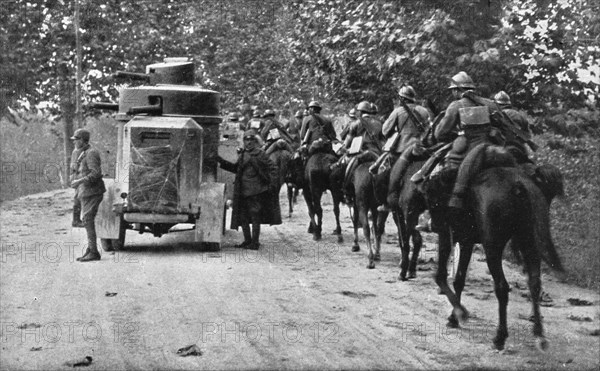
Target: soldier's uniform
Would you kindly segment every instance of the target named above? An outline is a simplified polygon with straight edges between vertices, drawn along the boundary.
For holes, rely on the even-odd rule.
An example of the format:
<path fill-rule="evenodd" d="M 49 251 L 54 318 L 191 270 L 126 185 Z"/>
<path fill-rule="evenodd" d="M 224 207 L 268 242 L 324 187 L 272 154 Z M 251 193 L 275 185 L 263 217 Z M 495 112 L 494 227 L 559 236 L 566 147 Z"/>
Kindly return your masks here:
<path fill-rule="evenodd" d="M 307 145 L 310 155 L 316 151 L 322 151 L 332 153 L 331 142 L 337 142 L 337 135 L 331 121 L 320 114 L 321 107 L 319 103 L 313 100 L 309 105 L 310 113 L 308 116 L 304 117 L 300 134 L 302 141 L 302 145 Z M 321 139 L 322 146 L 317 147 L 313 144 Z"/>
<path fill-rule="evenodd" d="M 384 136 L 388 138 L 392 137 L 395 133 L 399 133 L 399 138 L 394 148 L 390 148 L 390 160 L 393 164 L 392 168 L 390 172 L 387 190 L 387 197 L 384 204 L 378 209 L 381 211 L 388 211 L 391 206 L 394 209 L 398 207 L 399 194 L 403 184 L 402 179 L 412 159 L 409 155 L 398 157 L 407 151 L 412 151 L 413 146 L 418 142 L 421 136 L 430 125 L 430 118 L 429 111 L 425 108 L 419 105 L 415 104 L 416 93 L 411 86 L 403 86 L 399 91 L 400 98 L 405 102 L 393 111 L 383 125 L 382 132 Z M 407 111 L 405 107 L 412 111 L 412 115 Z M 379 190 L 378 194 L 385 190 Z M 414 122 L 415 117 L 418 122 Z"/>
<path fill-rule="evenodd" d="M 531 141 L 532 137 L 528 120 L 524 113 L 518 111 L 511 107 L 511 100 L 507 93 L 501 91 L 495 95 L 494 100 L 508 117 L 510 122 L 522 135 L 518 136 L 511 130 L 506 129 L 501 131 L 505 138 L 507 150 L 514 156 L 518 163 L 532 162 L 531 161 L 528 156 L 527 141 Z"/>
<path fill-rule="evenodd" d="M 97 242 L 95 226 L 95 218 L 97 214 L 99 206 L 103 198 L 103 194 L 106 190 L 102 177 L 100 152 L 89 145 L 90 134 L 88 130 L 82 129 L 77 129 L 71 139 L 76 141 L 76 145 L 81 151 L 77 160 L 77 174 L 71 185 L 75 188 L 82 207 L 82 221 L 87 233 L 88 243 L 88 247 L 84 255 L 76 260 L 84 262 L 87 261 L 100 260 L 100 255 L 97 246 Z"/>

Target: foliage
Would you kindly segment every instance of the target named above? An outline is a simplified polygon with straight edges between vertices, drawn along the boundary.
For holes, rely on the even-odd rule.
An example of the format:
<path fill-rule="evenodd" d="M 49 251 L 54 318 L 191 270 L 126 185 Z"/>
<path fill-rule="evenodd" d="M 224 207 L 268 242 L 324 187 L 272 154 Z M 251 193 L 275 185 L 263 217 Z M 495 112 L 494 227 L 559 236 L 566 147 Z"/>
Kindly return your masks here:
<path fill-rule="evenodd" d="M 600 194 L 600 141 L 596 138 L 585 137 L 575 138 L 552 134 L 545 134 L 536 138 L 536 142 L 541 143 L 540 149 L 536 154 L 536 163 L 549 163 L 559 167 L 564 177 L 565 187 L 565 196 L 553 203 L 551 210 L 552 234 L 571 280 L 580 285 L 596 289 L 600 288 L 600 252 L 597 248 L 600 244 Z"/>
<path fill-rule="evenodd" d="M 585 105 L 598 106 L 597 96 L 600 92 L 600 48 L 599 44 L 600 26 L 600 5 L 593 2 L 570 0 L 551 1 L 519 0 L 507 6 L 501 31 L 507 43 L 507 56 L 506 63 L 513 64 L 521 71 L 516 77 L 522 81 L 522 87 L 516 93 L 519 98 L 528 101 L 530 107 L 561 110 Z"/>

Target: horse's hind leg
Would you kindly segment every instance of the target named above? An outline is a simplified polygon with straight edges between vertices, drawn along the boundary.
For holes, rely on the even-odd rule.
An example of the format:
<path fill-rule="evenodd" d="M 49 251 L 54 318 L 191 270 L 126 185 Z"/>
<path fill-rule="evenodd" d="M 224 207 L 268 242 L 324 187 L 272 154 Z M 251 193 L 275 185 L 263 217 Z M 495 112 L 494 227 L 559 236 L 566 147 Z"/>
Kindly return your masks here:
<path fill-rule="evenodd" d="M 303 195 L 307 206 L 310 222 L 307 233 L 314 233 L 315 227 L 315 213 L 313 205 L 313 201 L 310 189 L 306 189 L 303 191 Z"/>
<path fill-rule="evenodd" d="M 336 223 L 336 227 L 334 231 L 334 232 L 338 237 L 338 243 L 343 243 L 343 239 L 341 226 L 340 221 L 340 212 L 341 194 L 338 194 L 332 191 L 333 205 L 333 210 L 335 218 Z"/>
<path fill-rule="evenodd" d="M 410 247 L 407 229 L 405 220 L 404 215 L 401 210 L 397 210 L 393 212 L 394 221 L 397 227 L 398 233 L 398 239 L 401 250 L 401 254 L 400 271 L 399 278 L 402 282 L 407 280 L 407 271 L 409 267 L 409 263 Z"/>
<path fill-rule="evenodd" d="M 292 217 L 293 209 L 293 199 L 294 193 L 293 195 L 294 190 L 293 185 L 289 183 L 286 184 L 287 190 L 288 206 L 289 204 L 288 211 L 289 211 L 288 216 L 290 218 Z"/>
<path fill-rule="evenodd" d="M 323 210 L 321 204 L 322 192 L 313 192 L 313 207 L 317 222 L 315 228 L 313 232 L 313 239 L 317 241 L 322 239 L 322 234 Z"/>
<path fill-rule="evenodd" d="M 523 257 L 525 266 L 528 276 L 528 284 L 530 292 L 532 305 L 533 333 L 537 340 L 536 345 L 540 351 L 546 351 L 548 344 L 544 336 L 539 304 L 542 291 L 540 273 L 540 268 L 541 260 L 537 251 L 533 247 L 536 245 L 532 244 L 521 243 L 514 239 L 513 243 L 519 243 Z"/>
<path fill-rule="evenodd" d="M 406 225 L 407 235 L 410 231 L 410 236 L 412 237 L 413 251 L 412 255 L 408 269 L 408 278 L 417 278 L 416 270 L 418 262 L 419 254 L 422 247 L 422 237 L 420 232 L 416 230 L 416 226 L 418 222 L 419 213 L 412 210 L 408 215 L 406 219 Z"/>
<path fill-rule="evenodd" d="M 374 232 L 375 236 L 376 252 L 375 260 L 377 261 L 380 260 L 381 240 L 384 233 L 385 225 L 387 218 L 389 214 L 388 212 L 378 212 L 375 207 L 374 215 L 377 215 L 377 217 L 373 217 L 373 223 L 375 231 Z"/>
<path fill-rule="evenodd" d="M 447 280 L 448 273 L 447 268 L 447 264 L 451 251 L 452 245 L 452 241 L 449 228 L 445 223 L 442 228 L 442 223 L 438 223 L 436 217 L 436 222 L 440 226 L 439 230 L 438 249 L 438 267 L 435 279 L 443 295 L 444 293 L 453 307 L 453 311 L 451 317 L 459 321 L 466 321 L 468 317 L 468 312 L 461 304 L 458 298 L 449 286 Z M 448 325 L 450 327 L 458 327 L 458 323 L 449 320 Z"/>
<path fill-rule="evenodd" d="M 460 304 L 462 292 L 464 288 L 469 264 L 471 259 L 473 248 L 473 243 L 461 243 L 460 246 L 460 254 L 457 272 L 453 284 L 455 293 L 457 298 Z M 454 312 L 448 319 L 452 325 L 458 327 L 459 319 L 455 317 Z"/>
<path fill-rule="evenodd" d="M 499 317 L 499 321 L 496 335 L 493 340 L 494 345 L 497 350 L 503 350 L 505 345 L 506 338 L 508 337 L 507 320 L 507 311 L 509 288 L 502 267 L 502 253 L 504 244 L 490 242 L 488 238 L 488 241 L 484 241 L 484 246 L 486 254 L 488 268 L 494 280 L 495 292 L 498 301 Z"/>
<path fill-rule="evenodd" d="M 352 248 L 352 252 L 356 252 L 360 251 L 360 247 L 358 242 L 359 238 L 358 230 L 359 228 L 359 216 L 358 209 L 354 204 L 352 207 L 353 213 L 352 218 L 354 233 L 354 239 Z"/>

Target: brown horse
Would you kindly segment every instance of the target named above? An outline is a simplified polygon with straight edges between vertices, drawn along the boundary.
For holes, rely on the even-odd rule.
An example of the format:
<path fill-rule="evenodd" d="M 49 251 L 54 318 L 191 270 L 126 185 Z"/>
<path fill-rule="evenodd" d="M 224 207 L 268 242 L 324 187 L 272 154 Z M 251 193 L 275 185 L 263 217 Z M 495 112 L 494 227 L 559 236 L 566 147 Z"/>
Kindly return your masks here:
<path fill-rule="evenodd" d="M 376 159 L 376 156 L 372 159 L 357 165 L 353 173 L 350 175 L 349 182 L 350 189 L 346 189 L 347 199 L 352 200 L 351 205 L 353 212 L 352 218 L 354 230 L 354 239 L 352 250 L 354 253 L 360 251 L 358 231 L 362 225 L 363 232 L 369 251 L 367 268 L 372 269 L 375 267 L 375 261 L 380 261 L 380 255 L 381 239 L 388 213 L 383 216 L 377 209 L 378 204 L 375 195 L 373 178 L 368 169 Z M 333 177 L 339 188 L 342 189 L 347 165 L 345 161 L 339 162 L 334 166 Z M 373 231 L 375 235 L 374 242 L 371 238 L 371 229 L 369 221 L 369 213 L 371 214 Z"/>
<path fill-rule="evenodd" d="M 468 313 L 461 303 L 461 294 L 464 288 L 466 275 L 474 244 L 479 242 L 483 244 L 489 270 L 493 278 L 495 291 L 499 304 L 499 322 L 496 335 L 493 342 L 496 349 L 503 350 L 507 336 L 507 311 L 509 287 L 502 270 L 502 255 L 507 242 L 512 239 L 513 248 L 520 252 L 525 264 L 533 309 L 533 333 L 537 340 L 538 349 L 544 350 L 548 344 L 544 337 L 539 305 L 541 291 L 540 266 L 542 258 L 554 269 L 563 273 L 563 268 L 550 235 L 549 218 L 549 202 L 536 184 L 517 167 L 493 167 L 484 170 L 473 179 L 465 201 L 469 210 L 460 220 L 447 208 L 448 192 L 440 192 L 450 190 L 454 174 L 444 171 L 427 182 L 424 187 L 431 213 L 434 227 L 439 236 L 437 284 L 453 306 L 453 311 L 449 318 L 448 326 L 459 327 L 459 322 L 468 319 Z M 447 281 L 447 263 L 453 242 L 460 242 L 460 255 L 457 273 L 454 282 L 454 293 L 449 287 Z"/>
<path fill-rule="evenodd" d="M 340 211 L 340 205 L 343 195 L 341 190 L 332 179 L 332 173 L 331 166 L 338 160 L 333 154 L 322 152 L 316 152 L 309 157 L 304 168 L 303 189 L 303 193 L 307 206 L 310 219 L 310 223 L 308 232 L 313 234 L 313 240 L 320 240 L 322 237 L 322 226 L 323 210 L 321 204 L 321 198 L 324 192 L 330 190 L 333 200 L 333 207 L 336 223 L 336 227 L 334 232 L 338 237 L 338 242 L 343 242 L 339 217 Z"/>
<path fill-rule="evenodd" d="M 393 218 L 398 231 L 399 243 L 401 250 L 401 258 L 399 280 L 405 281 L 409 278 L 416 278 L 416 271 L 419 254 L 422 247 L 423 242 L 421 234 L 416 228 L 420 214 L 424 212 L 427 208 L 426 200 L 423 194 L 410 179 L 422 166 L 425 161 L 416 161 L 410 164 L 402 177 L 401 184 L 401 189 L 399 193 L 398 202 L 390 204 Z M 377 198 L 381 200 L 386 198 L 387 185 L 390 177 L 401 176 L 395 172 L 389 170 L 384 173 L 375 176 L 375 188 L 378 193 Z M 388 213 L 380 213 L 378 224 L 384 223 Z M 412 258 L 410 255 L 410 241 L 412 239 L 413 249 Z"/>
<path fill-rule="evenodd" d="M 287 176 L 289 173 L 293 154 L 289 151 L 284 149 L 279 149 L 270 153 L 269 157 L 274 164 L 276 165 L 278 177 L 278 184 L 277 191 L 279 191 L 284 183 L 287 185 L 288 213 L 288 217 L 292 218 L 291 217 L 293 212 L 293 207 L 295 187 L 293 183 L 287 181 Z"/>

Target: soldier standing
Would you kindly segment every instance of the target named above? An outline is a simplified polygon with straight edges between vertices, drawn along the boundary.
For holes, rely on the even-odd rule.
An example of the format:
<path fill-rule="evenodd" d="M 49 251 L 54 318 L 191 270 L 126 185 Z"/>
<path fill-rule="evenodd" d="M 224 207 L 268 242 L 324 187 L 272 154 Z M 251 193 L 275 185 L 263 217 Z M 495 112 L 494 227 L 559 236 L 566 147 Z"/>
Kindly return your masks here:
<path fill-rule="evenodd" d="M 83 228 L 84 225 L 81 219 L 81 213 L 82 209 L 80 201 L 77 194 L 77 189 L 75 189 L 75 193 L 73 201 L 73 210 L 72 227 L 79 228 Z M 72 153 L 71 159 L 70 170 L 70 182 L 72 183 L 75 179 L 77 175 L 78 167 L 77 159 L 81 153 L 81 149 L 76 147 L 75 147 Z"/>
<path fill-rule="evenodd" d="M 94 221 L 100 204 L 103 198 L 103 194 L 106 190 L 102 177 L 101 166 L 101 160 L 99 152 L 89 144 L 90 136 L 90 132 L 85 129 L 77 129 L 71 139 L 75 141 L 75 147 L 81 151 L 77 159 L 77 174 L 70 187 L 75 188 L 82 207 L 82 221 L 87 233 L 88 243 L 88 247 L 84 255 L 76 260 L 83 262 L 99 260 L 101 259 L 97 246 L 96 230 Z"/>
<path fill-rule="evenodd" d="M 218 156 L 219 165 L 225 170 L 235 173 L 233 209 L 231 220 L 231 229 L 237 229 L 241 226 L 244 237 L 244 241 L 236 247 L 258 250 L 260 246 L 259 240 L 261 228 L 261 224 L 268 224 L 272 225 L 281 224 L 278 192 L 272 191 L 278 187 L 275 166 L 259 145 L 258 133 L 253 128 L 245 132 L 243 137 L 244 147 L 240 153 L 236 163 L 232 163 Z"/>

